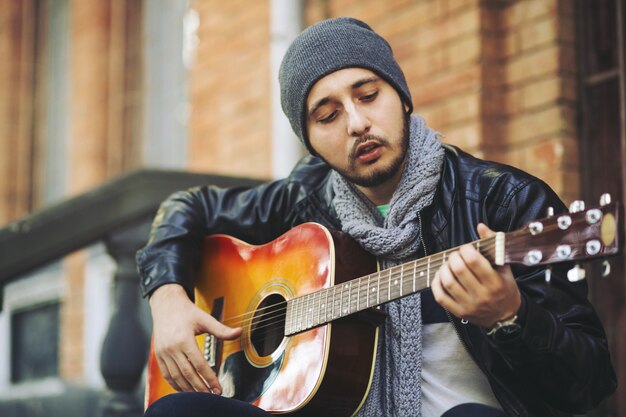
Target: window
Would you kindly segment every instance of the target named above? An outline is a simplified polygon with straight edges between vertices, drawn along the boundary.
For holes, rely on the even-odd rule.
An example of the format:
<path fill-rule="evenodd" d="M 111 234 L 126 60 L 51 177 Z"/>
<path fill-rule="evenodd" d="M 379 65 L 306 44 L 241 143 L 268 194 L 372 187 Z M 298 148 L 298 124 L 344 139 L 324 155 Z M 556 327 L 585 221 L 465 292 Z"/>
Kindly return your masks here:
<path fill-rule="evenodd" d="M 11 316 L 11 372 L 10 381 L 14 384 L 58 375 L 59 367 L 59 319 L 60 303 L 54 302 L 15 311 Z"/>

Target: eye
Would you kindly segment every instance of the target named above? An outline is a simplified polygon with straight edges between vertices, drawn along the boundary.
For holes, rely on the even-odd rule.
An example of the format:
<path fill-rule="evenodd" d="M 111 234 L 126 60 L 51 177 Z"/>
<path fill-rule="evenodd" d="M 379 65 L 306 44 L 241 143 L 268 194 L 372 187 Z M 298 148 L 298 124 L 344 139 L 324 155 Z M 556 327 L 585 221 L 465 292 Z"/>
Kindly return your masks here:
<path fill-rule="evenodd" d="M 374 100 L 375 100 L 378 95 L 378 91 L 373 92 L 373 93 L 362 96 L 361 96 L 360 100 L 364 102 L 370 102 Z"/>
<path fill-rule="evenodd" d="M 331 122 L 335 119 L 337 115 L 337 111 L 336 110 L 332 112 L 329 115 L 322 118 L 317 121 L 322 124 L 327 124 Z"/>

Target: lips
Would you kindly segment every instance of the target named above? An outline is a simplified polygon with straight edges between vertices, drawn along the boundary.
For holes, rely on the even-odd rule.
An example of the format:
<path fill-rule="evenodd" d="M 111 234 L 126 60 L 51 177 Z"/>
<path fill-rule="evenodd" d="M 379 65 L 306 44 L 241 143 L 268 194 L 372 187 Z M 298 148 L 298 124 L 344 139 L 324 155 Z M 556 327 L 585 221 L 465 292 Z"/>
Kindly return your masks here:
<path fill-rule="evenodd" d="M 371 140 L 361 144 L 356 148 L 355 155 L 356 159 L 362 162 L 368 163 L 373 161 L 379 158 L 381 154 L 382 150 L 382 145 L 376 141 L 371 141 Z"/>

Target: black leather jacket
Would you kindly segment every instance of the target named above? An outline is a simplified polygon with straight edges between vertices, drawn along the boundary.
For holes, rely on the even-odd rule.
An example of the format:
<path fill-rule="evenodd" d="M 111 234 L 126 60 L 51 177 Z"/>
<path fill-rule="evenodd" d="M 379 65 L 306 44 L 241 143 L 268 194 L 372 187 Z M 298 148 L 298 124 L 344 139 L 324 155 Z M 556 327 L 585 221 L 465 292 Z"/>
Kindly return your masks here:
<path fill-rule="evenodd" d="M 542 270 L 514 266 L 514 272 L 524 301 L 520 313 L 523 331 L 512 339 L 497 341 L 486 335 L 484 329 L 451 318 L 463 343 L 480 368 L 487 376 L 494 392 L 507 414 L 514 416 L 557 416 L 584 412 L 593 408 L 616 388 L 616 379 L 609 355 L 605 334 L 597 316 L 586 298 L 587 288 L 585 282 L 573 284 L 564 279 L 564 268 L 554 268 L 551 285 L 546 284 Z M 317 158 L 307 157 L 301 161 L 288 178 L 250 189 L 222 189 L 203 187 L 175 194 L 163 203 L 154 223 L 149 244 L 138 252 L 137 258 L 144 296 L 165 283 L 180 283 L 192 297 L 194 269 L 198 262 L 201 239 L 207 234 L 226 233 L 253 244 L 266 243 L 298 224 L 312 220 L 337 230 L 341 227 L 330 203 L 333 193 L 328 180 L 329 168 Z M 517 230 L 535 219 L 544 217 L 550 205 L 557 213 L 565 208 L 557 196 L 541 181 L 517 169 L 476 159 L 456 148 L 446 146 L 446 155 L 441 180 L 433 204 L 419 214 L 423 224 L 423 244 L 429 255 L 477 239 L 476 226 L 480 221 L 497 231 Z"/>

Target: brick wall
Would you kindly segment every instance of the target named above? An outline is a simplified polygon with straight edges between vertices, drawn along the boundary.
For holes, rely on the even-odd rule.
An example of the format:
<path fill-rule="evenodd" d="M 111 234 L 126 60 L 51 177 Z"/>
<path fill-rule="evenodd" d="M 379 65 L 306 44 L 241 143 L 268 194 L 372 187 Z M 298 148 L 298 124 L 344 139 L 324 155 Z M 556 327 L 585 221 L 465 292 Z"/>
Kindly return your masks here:
<path fill-rule="evenodd" d="M 142 69 L 130 55 L 138 53 L 137 44 L 129 44 L 129 39 L 137 39 L 129 31 L 140 31 L 139 2 L 122 3 L 105 0 L 70 0 L 70 92 L 68 152 L 69 183 L 61 186 L 71 195 L 88 191 L 110 178 L 138 165 L 138 154 L 133 150 L 140 139 L 137 134 L 139 107 L 137 95 L 131 93 L 133 76 Z M 45 23 L 50 9 L 47 1 L 0 1 L 0 72 L 0 226 L 41 208 L 45 151 L 40 135 L 45 115 L 39 111 L 46 105 L 41 101 L 47 95 L 45 74 L 46 52 Z M 61 312 L 60 374 L 69 379 L 80 379 L 83 375 L 83 333 L 84 307 L 83 298 L 85 253 L 70 255 L 65 261 L 66 290 Z"/>
<path fill-rule="evenodd" d="M 498 18 L 503 41 L 501 56 L 503 64 L 503 90 L 504 102 L 502 108 L 504 139 L 494 146 L 494 154 L 503 156 L 505 160 L 537 175 L 547 181 L 565 200 L 569 201 L 580 195 L 579 175 L 578 138 L 576 117 L 577 93 L 576 76 L 577 66 L 575 50 L 574 2 L 565 0 L 543 0 L 537 1 L 517 2 L 495 13 Z"/>
<path fill-rule="evenodd" d="M 194 65 L 191 69 L 189 81 L 191 109 L 189 136 L 189 168 L 193 170 L 208 171 L 221 174 L 269 178 L 271 174 L 270 87 L 269 56 L 269 1 L 244 1 L 196 0 L 190 4 L 198 13 L 200 20 L 198 35 L 199 41 Z"/>
<path fill-rule="evenodd" d="M 0 75 L 0 225 L 23 216 L 31 209 L 32 137 L 32 119 L 34 111 L 32 79 L 34 74 L 35 22 L 36 17 L 33 1 L 25 0 L 20 2 L 10 1 L 0 1 Z"/>
<path fill-rule="evenodd" d="M 476 0 L 359 1 L 345 0 L 311 0 L 306 3 L 306 23 L 310 24 L 324 18 L 348 15 L 363 19 L 390 42 L 407 78 L 413 96 L 415 112 L 424 116 L 430 126 L 442 132 L 449 143 L 457 145 L 475 155 L 515 165 L 545 180 L 567 201 L 579 195 L 578 139 L 576 129 L 576 59 L 574 51 L 574 31 L 573 2 L 565 0 L 484 1 Z"/>
<path fill-rule="evenodd" d="M 136 91 L 139 87 L 132 83 L 142 66 L 137 57 L 141 50 L 131 41 L 140 37 L 140 4 L 136 2 L 111 2 L 107 0 L 70 0 L 70 7 L 70 112 L 69 163 L 70 171 L 68 189 L 70 195 L 82 193 L 94 188 L 111 178 L 139 165 L 139 155 L 137 151 L 141 139 L 138 135 L 140 96 Z M 61 327 L 60 372 L 66 379 L 80 379 L 83 375 L 83 326 L 88 325 L 84 323 L 84 283 L 86 253 L 80 252 L 69 256 L 65 260 L 66 285 L 67 291 L 61 310 Z"/>

